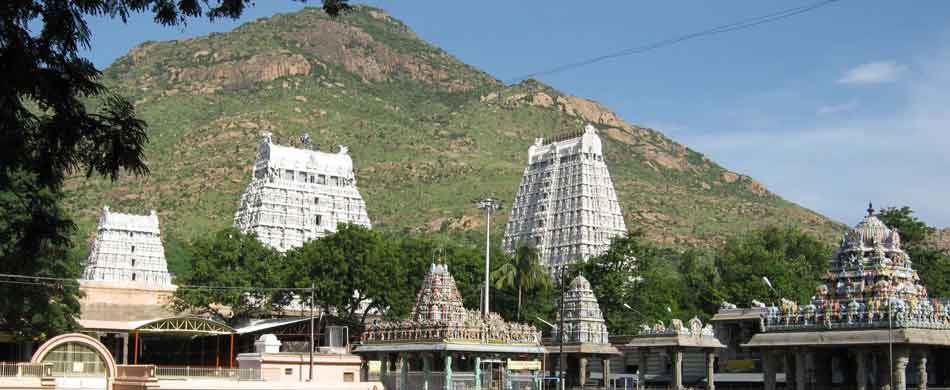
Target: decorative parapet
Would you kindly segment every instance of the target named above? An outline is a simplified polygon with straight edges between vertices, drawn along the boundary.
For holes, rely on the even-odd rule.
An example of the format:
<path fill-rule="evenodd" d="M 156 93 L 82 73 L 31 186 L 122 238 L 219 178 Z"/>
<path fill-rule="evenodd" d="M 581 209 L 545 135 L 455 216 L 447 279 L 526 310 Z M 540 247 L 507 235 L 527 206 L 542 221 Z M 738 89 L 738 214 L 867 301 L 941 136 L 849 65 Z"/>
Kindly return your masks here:
<path fill-rule="evenodd" d="M 950 329 L 950 300 L 932 299 L 915 299 L 892 298 L 889 300 L 872 298 L 868 302 L 853 300 L 818 301 L 804 306 L 799 306 L 793 302 L 784 299 L 781 306 L 769 306 L 764 320 L 764 331 L 784 331 L 845 329 L 888 328 Z"/>
<path fill-rule="evenodd" d="M 698 338 L 707 337 L 715 337 L 715 332 L 711 324 L 704 324 L 695 316 L 689 321 L 688 326 L 684 326 L 682 321 L 678 319 L 671 319 L 670 327 L 666 327 L 660 320 L 652 327 L 642 324 L 638 336 L 648 337 L 663 336 L 686 336 Z"/>
<path fill-rule="evenodd" d="M 521 344 L 536 345 L 540 344 L 541 334 L 533 325 L 505 322 L 497 313 L 492 313 L 487 320 L 482 319 L 477 311 L 467 311 L 465 322 L 434 321 L 424 320 L 405 320 L 381 323 L 369 325 L 362 335 L 360 340 L 365 344 L 393 343 L 402 342 L 450 342 L 504 344 Z"/>

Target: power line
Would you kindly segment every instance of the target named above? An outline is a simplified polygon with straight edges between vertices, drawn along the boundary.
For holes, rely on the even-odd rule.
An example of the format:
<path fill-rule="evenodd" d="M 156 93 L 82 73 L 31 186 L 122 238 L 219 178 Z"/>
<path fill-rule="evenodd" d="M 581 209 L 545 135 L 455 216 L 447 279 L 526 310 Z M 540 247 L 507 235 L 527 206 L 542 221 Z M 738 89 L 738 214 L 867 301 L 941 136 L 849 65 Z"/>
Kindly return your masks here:
<path fill-rule="evenodd" d="M 701 37 L 715 35 L 744 29 L 784 19 L 811 11 L 841 0 L 824 0 L 818 2 L 791 8 L 718 26 L 704 30 L 699 31 L 662 40 L 641 46 L 625 49 L 599 56 L 551 68 L 509 80 L 511 84 L 530 78 L 557 73 L 577 68 L 615 58 L 637 54 L 676 44 L 685 41 Z"/>

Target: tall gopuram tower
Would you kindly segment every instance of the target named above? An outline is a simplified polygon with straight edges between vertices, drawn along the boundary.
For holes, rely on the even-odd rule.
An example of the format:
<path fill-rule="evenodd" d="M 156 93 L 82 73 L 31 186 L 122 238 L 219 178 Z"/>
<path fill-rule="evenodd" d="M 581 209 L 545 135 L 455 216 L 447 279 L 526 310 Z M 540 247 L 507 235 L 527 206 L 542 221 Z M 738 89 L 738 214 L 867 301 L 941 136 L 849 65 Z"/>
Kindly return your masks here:
<path fill-rule="evenodd" d="M 135 215 L 110 212 L 109 207 L 105 206 L 99 218 L 96 238 L 92 244 L 82 277 L 82 280 L 130 283 L 158 286 L 166 286 L 171 284 L 171 277 L 168 271 L 157 215 L 153 209 L 149 215 Z"/>
<path fill-rule="evenodd" d="M 504 249 L 512 254 L 520 243 L 536 246 L 540 254 L 541 263 L 551 269 L 601 254 L 608 248 L 612 238 L 626 233 L 626 228 L 615 191 L 603 156 L 601 140 L 593 126 L 588 124 L 582 133 L 560 137 L 546 143 L 540 138 L 528 149 L 528 163 L 512 207 L 504 238 Z"/>
<path fill-rule="evenodd" d="M 270 133 L 265 132 L 259 148 L 251 180 L 241 198 L 239 207 L 235 214 L 234 226 L 246 233 L 254 232 L 261 242 L 281 251 L 301 246 L 304 242 L 321 237 L 336 231 L 338 223 L 349 223 L 371 227 L 365 203 L 357 189 L 352 160 L 346 147 L 341 145 L 337 153 L 327 153 L 304 148 L 287 147 L 274 144 Z M 309 146 L 309 137 L 305 135 L 302 139 L 304 146 Z"/>

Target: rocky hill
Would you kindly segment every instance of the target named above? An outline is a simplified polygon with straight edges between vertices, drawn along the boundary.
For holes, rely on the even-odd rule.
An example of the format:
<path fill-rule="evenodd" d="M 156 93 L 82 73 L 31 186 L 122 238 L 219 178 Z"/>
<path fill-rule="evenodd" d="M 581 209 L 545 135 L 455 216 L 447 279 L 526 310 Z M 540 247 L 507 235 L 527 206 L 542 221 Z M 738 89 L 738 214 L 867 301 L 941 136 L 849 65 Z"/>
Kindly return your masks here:
<path fill-rule="evenodd" d="M 535 137 L 580 130 L 586 122 L 594 123 L 604 137 L 606 156 L 629 228 L 640 228 L 659 243 L 681 246 L 713 246 L 747 229 L 768 224 L 794 224 L 834 240 L 842 225 L 780 198 L 749 177 L 726 170 L 709 159 L 651 129 L 630 124 L 596 102 L 564 94 L 534 80 L 508 86 L 419 39 L 407 26 L 377 9 L 362 6 L 336 20 L 314 8 L 250 22 L 230 32 L 179 41 L 142 43 L 105 70 L 106 81 L 134 100 L 140 116 L 149 123 L 151 138 L 146 156 L 152 173 L 146 177 L 126 177 L 116 183 L 78 178 L 68 181 L 69 207 L 79 222 L 83 241 L 92 236 L 98 209 L 105 203 L 120 211 L 143 213 L 151 208 L 158 209 L 171 257 L 185 240 L 230 225 L 240 194 L 249 179 L 260 131 L 272 131 L 278 143 L 294 144 L 301 133 L 309 132 L 320 149 L 334 149 L 336 144 L 347 144 L 356 164 L 358 181 L 376 228 L 393 231 L 432 231 L 479 228 L 481 220 L 469 204 L 474 197 L 491 194 L 510 202 L 518 185 L 528 149 Z M 500 234 L 504 219 L 494 227 Z"/>

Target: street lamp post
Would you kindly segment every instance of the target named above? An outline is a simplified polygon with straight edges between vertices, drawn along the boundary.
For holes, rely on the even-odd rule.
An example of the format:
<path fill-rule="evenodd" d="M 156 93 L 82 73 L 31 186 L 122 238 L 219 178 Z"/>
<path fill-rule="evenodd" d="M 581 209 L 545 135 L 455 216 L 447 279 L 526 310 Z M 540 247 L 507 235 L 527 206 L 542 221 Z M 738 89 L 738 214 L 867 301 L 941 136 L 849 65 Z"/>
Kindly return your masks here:
<path fill-rule="evenodd" d="M 566 284 L 564 272 L 566 265 L 561 265 L 559 270 L 561 289 L 559 309 L 559 325 L 558 329 L 559 343 L 559 349 L 558 364 L 560 373 L 559 377 L 560 387 L 561 390 L 565 390 L 566 386 L 566 358 L 564 354 L 565 333 L 564 326 L 564 308 L 565 286 Z"/>
<path fill-rule="evenodd" d="M 490 227 L 491 213 L 502 208 L 501 201 L 491 197 L 474 201 L 474 207 L 485 211 L 486 219 L 485 270 L 484 290 L 482 294 L 482 316 L 487 318 L 490 311 L 489 301 L 490 265 Z"/>

